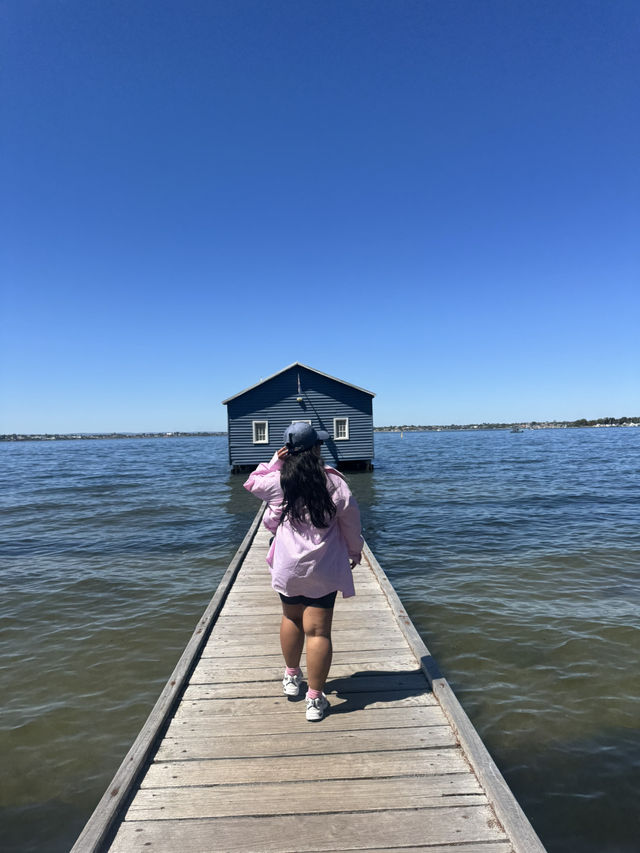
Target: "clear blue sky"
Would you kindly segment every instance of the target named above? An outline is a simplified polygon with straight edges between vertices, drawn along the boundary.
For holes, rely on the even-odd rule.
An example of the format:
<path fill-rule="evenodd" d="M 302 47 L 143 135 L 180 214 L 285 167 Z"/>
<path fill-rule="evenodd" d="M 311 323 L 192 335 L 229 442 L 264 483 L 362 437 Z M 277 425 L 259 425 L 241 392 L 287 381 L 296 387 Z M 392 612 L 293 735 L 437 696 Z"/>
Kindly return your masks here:
<path fill-rule="evenodd" d="M 297 360 L 373 391 L 375 424 L 503 421 L 634 415 L 640 413 L 640 6 L 636 0 L 313 0 L 101 0 L 4 0 L 0 3 L 2 150 L 2 412 L 0 432 L 226 429 L 225 398 Z"/>

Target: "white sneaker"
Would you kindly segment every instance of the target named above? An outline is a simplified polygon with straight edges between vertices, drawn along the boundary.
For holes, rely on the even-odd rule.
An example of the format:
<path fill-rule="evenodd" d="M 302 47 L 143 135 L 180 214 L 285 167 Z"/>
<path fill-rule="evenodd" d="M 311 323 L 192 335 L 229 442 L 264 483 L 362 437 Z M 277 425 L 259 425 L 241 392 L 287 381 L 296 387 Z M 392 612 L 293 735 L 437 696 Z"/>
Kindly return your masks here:
<path fill-rule="evenodd" d="M 323 692 L 317 699 L 306 698 L 306 719 L 309 721 L 319 721 L 323 719 L 325 712 L 329 707 L 328 700 Z"/>
<path fill-rule="evenodd" d="M 285 695 L 294 697 L 299 694 L 300 685 L 303 677 L 301 673 L 293 675 L 288 675 L 285 668 L 283 680 L 283 691 Z"/>

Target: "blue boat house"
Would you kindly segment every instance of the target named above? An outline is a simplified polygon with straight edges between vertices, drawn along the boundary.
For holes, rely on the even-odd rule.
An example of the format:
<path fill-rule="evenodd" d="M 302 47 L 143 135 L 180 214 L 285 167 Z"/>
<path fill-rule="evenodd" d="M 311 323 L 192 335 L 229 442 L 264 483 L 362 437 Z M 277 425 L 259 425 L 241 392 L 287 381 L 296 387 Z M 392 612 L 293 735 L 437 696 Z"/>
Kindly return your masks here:
<path fill-rule="evenodd" d="M 282 446 L 285 428 L 294 421 L 306 421 L 315 428 L 326 430 L 331 438 L 322 446 L 325 462 L 336 467 L 371 469 L 374 453 L 372 404 L 374 393 L 296 362 L 269 377 L 223 401 L 227 407 L 229 458 L 233 473 L 255 468 L 261 462 L 268 461 L 276 450 Z"/>

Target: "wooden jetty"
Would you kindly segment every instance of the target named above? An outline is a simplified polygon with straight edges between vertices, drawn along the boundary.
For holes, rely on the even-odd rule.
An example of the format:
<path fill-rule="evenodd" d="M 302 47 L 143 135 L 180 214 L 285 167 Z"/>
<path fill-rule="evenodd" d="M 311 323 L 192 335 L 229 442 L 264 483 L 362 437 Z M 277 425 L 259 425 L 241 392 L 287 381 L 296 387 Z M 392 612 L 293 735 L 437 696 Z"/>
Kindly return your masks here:
<path fill-rule="evenodd" d="M 158 851 L 169 853 L 343 851 L 429 851 L 433 853 L 544 853 L 543 846 L 428 651 L 371 551 L 365 546 L 362 565 L 355 570 L 357 597 L 337 601 L 334 622 L 334 660 L 326 690 L 332 712 L 318 724 L 305 721 L 303 691 L 298 701 L 283 696 L 281 682 L 283 667 L 278 638 L 281 605 L 270 584 L 265 561 L 269 535 L 260 524 L 264 507 L 259 511 L 146 723 L 73 848 L 72 853 Z"/>

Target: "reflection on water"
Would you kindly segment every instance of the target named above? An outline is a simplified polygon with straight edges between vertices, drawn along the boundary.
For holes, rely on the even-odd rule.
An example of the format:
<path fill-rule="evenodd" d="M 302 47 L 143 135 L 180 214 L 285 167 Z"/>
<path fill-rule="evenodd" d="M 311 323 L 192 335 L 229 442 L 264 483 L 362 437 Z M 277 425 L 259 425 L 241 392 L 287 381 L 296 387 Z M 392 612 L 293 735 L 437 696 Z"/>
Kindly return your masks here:
<path fill-rule="evenodd" d="M 366 538 L 551 853 L 636 852 L 640 745 L 638 716 L 640 608 L 640 511 L 637 492 L 640 429 L 460 433 L 376 434 L 376 470 L 346 475 L 361 504 Z M 5 444 L 0 447 L 5 508 L 0 528 L 3 580 L 0 685 L 5 702 L 0 717 L 0 748 L 8 758 L 1 797 L 3 850 L 62 851 L 72 844 L 148 714 L 258 507 L 242 487 L 243 478 L 229 474 L 225 438 L 208 438 Z"/>

